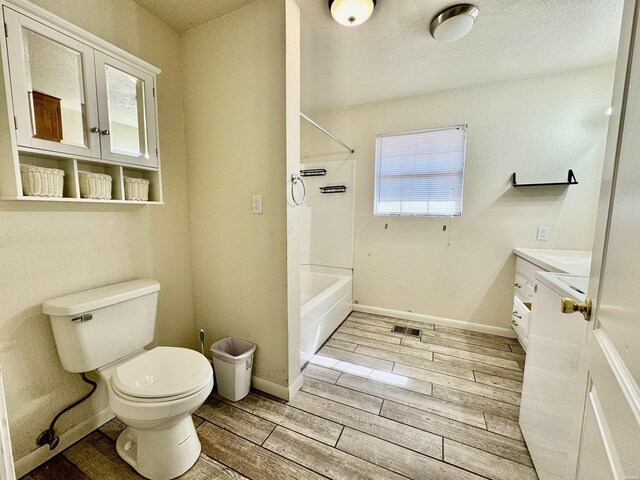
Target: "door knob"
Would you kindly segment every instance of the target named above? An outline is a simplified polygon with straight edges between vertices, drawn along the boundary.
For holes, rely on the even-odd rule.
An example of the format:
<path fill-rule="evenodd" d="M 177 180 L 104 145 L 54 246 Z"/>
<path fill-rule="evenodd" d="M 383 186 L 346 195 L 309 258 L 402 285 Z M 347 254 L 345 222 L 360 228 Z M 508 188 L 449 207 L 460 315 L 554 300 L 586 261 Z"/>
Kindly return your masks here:
<path fill-rule="evenodd" d="M 578 312 L 582 313 L 585 320 L 589 321 L 591 317 L 592 307 L 592 300 L 589 298 L 586 299 L 584 303 L 579 303 L 567 298 L 563 298 L 561 302 L 561 309 L 562 313 L 568 314 Z"/>

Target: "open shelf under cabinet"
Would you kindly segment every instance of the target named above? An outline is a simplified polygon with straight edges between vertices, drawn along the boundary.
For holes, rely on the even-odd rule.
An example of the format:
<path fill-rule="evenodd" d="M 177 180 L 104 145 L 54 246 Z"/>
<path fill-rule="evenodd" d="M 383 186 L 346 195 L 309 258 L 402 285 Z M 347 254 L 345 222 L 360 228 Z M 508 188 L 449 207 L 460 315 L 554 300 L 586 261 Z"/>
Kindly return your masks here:
<path fill-rule="evenodd" d="M 64 178 L 63 197 L 28 196 L 20 193 L 14 197 L 3 196 L 2 200 L 15 200 L 57 202 L 102 203 L 139 205 L 152 204 L 163 204 L 160 174 L 158 170 L 141 169 L 133 167 L 68 158 L 62 158 L 34 155 L 21 152 L 19 156 L 19 165 L 31 165 L 40 167 L 61 169 L 65 172 Z M 112 179 L 111 199 L 103 199 L 81 198 L 78 171 L 85 171 L 110 175 Z M 125 195 L 124 176 L 147 179 L 149 183 L 149 196 L 147 201 L 126 200 Z M 22 187 L 20 183 L 18 191 L 22 193 Z"/>

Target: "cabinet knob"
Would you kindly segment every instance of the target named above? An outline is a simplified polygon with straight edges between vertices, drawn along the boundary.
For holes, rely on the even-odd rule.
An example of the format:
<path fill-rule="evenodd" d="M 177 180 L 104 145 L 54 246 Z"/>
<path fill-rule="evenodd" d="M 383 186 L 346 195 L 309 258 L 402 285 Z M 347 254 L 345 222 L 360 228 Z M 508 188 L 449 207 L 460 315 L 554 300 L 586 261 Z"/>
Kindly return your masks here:
<path fill-rule="evenodd" d="M 97 127 L 92 127 L 90 131 L 93 133 L 99 133 L 100 131 L 101 130 Z"/>
<path fill-rule="evenodd" d="M 518 323 L 514 320 L 513 319 L 511 323 L 516 326 L 518 326 Z"/>
<path fill-rule="evenodd" d="M 512 314 L 514 316 L 517 318 L 521 319 L 522 317 L 517 311 L 513 311 Z"/>
<path fill-rule="evenodd" d="M 102 135 L 106 135 L 106 136 L 110 135 L 110 131 L 107 129 L 103 130 L 101 132 Z"/>

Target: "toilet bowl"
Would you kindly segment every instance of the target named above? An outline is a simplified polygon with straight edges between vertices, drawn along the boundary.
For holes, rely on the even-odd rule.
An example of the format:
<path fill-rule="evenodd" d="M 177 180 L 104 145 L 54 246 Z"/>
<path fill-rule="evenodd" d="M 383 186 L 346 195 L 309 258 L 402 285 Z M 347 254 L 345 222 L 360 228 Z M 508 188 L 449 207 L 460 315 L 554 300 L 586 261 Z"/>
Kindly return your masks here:
<path fill-rule="evenodd" d="M 124 359 L 99 369 L 98 373 L 107 385 L 109 404 L 114 413 L 127 427 L 117 439 L 116 448 L 119 455 L 143 476 L 154 480 L 173 479 L 185 473 L 199 457 L 201 446 L 190 415 L 203 404 L 213 388 L 213 372 L 208 360 L 199 353 L 189 349 L 173 347 L 156 347 L 150 350 L 139 351 Z"/>
<path fill-rule="evenodd" d="M 116 450 L 121 457 L 143 476 L 152 480 L 163 480 L 178 477 L 187 471 L 198 459 L 201 446 L 190 415 L 203 404 L 213 387 L 213 371 L 207 358 L 193 350 L 175 347 L 157 347 L 147 350 L 143 349 L 154 339 L 159 283 L 151 279 L 139 279 L 72 294 L 45 302 L 43 312 L 49 315 L 59 356 L 63 367 L 70 372 L 97 372 L 106 385 L 111 409 L 126 426 L 116 442 Z"/>

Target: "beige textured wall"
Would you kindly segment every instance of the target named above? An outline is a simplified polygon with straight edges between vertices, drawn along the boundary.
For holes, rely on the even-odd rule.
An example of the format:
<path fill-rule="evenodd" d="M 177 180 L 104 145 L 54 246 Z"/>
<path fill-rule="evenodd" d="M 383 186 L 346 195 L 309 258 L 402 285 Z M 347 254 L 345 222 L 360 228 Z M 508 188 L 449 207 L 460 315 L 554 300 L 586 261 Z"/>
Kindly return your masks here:
<path fill-rule="evenodd" d="M 286 57 L 285 0 L 259 0 L 229 14 L 188 32 L 183 37 L 183 72 L 189 176 L 189 196 L 192 242 L 192 265 L 196 327 L 205 329 L 212 342 L 225 336 L 234 336 L 258 343 L 253 375 L 283 387 L 288 387 L 288 372 L 287 207 L 285 195 L 287 168 L 285 74 Z M 256 216 L 251 213 L 251 193 L 263 193 L 264 213 Z"/>
<path fill-rule="evenodd" d="M 610 103 L 613 78 L 613 66 L 603 66 L 585 70 L 449 91 L 388 102 L 369 104 L 313 114 L 313 118 L 354 148 L 356 164 L 354 299 L 362 304 L 509 328 L 516 260 L 511 252 L 516 247 L 587 250 L 591 249 L 608 118 L 603 114 Z M 449 231 L 443 233 L 442 226 L 449 223 L 447 218 L 377 217 L 373 215 L 375 134 L 415 130 L 467 123 L 468 127 L 467 158 L 465 175 L 463 217 L 453 219 L 452 245 L 448 247 Z M 346 157 L 343 150 L 303 122 L 303 161 L 324 161 Z M 521 182 L 566 179 L 568 167 L 574 170 L 580 185 L 564 188 L 511 189 L 511 173 L 516 171 Z M 546 242 L 535 241 L 538 225 L 551 226 L 551 239 Z"/>
<path fill-rule="evenodd" d="M 197 337 L 194 328 L 191 289 L 186 169 L 179 36 L 165 24 L 130 0 L 36 0 L 35 3 L 162 69 L 158 79 L 160 138 L 165 206 L 98 205 L 24 202 L 0 202 L 0 362 L 5 383 L 15 461 L 35 449 L 35 436 L 47 427 L 54 414 L 88 390 L 77 375 L 65 372 L 60 365 L 48 320 L 41 312 L 41 302 L 54 297 L 80 290 L 139 277 L 157 278 L 162 285 L 157 320 L 156 343 L 194 347 Z M 91 400 L 64 415 L 57 424 L 57 432 L 62 433 L 106 406 L 106 392 L 100 391 Z"/>

